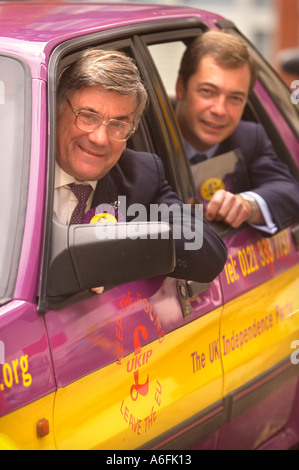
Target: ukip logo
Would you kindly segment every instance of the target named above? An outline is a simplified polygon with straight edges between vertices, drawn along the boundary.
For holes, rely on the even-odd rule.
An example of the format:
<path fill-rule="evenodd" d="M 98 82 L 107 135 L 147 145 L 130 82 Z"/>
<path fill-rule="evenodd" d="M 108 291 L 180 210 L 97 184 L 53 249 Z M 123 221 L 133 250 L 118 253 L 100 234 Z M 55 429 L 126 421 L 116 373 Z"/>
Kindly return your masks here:
<path fill-rule="evenodd" d="M 85 214 L 83 221 L 84 224 L 115 224 L 119 222 L 124 222 L 125 220 L 122 214 L 119 210 L 118 205 L 119 207 L 119 201 L 109 204 L 102 204 L 92 209 Z"/>

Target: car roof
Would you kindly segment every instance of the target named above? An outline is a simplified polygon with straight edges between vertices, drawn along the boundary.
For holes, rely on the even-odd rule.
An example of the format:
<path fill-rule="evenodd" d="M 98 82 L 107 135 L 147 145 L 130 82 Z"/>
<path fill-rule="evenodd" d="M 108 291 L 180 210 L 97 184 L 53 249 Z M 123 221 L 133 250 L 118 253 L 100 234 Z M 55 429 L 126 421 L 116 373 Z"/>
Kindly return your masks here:
<path fill-rule="evenodd" d="M 5 2 L 0 1 L 0 53 L 10 53 L 26 59 L 31 66 L 39 64 L 39 69 L 42 62 L 46 63 L 52 50 L 59 44 L 69 39 L 80 36 L 119 27 L 127 27 L 147 23 L 196 18 L 213 27 L 215 20 L 222 18 L 220 16 L 197 9 L 178 6 L 167 6 L 151 4 L 107 3 L 77 3 L 13 2 L 15 1 Z"/>

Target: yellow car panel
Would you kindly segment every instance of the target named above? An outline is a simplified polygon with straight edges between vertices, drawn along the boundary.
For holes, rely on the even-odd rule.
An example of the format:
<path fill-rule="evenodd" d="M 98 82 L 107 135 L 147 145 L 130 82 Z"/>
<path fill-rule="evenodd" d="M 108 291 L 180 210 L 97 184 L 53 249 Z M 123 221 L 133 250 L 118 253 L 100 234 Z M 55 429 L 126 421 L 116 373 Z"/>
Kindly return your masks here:
<path fill-rule="evenodd" d="M 0 422 L 0 450 L 54 450 L 55 448 L 53 413 L 54 400 L 55 394 L 51 394 L 5 416 L 1 417 Z M 39 426 L 46 422 L 47 429 L 45 435 L 39 435 Z"/>
<path fill-rule="evenodd" d="M 134 363 L 136 356 L 132 354 L 124 359 L 121 365 L 115 363 L 89 375 L 68 386 L 58 390 L 55 406 L 55 420 L 56 436 L 58 448 L 69 449 L 99 448 L 104 449 L 130 449 L 137 448 L 217 402 L 222 399 L 222 369 L 220 356 L 210 361 L 210 354 L 214 355 L 212 338 L 218 337 L 221 309 L 218 309 L 167 335 L 162 343 L 156 341 L 142 348 L 143 357 L 139 380 L 143 384 L 149 379 L 148 395 L 142 395 L 142 390 L 137 394 L 134 388 Z"/>

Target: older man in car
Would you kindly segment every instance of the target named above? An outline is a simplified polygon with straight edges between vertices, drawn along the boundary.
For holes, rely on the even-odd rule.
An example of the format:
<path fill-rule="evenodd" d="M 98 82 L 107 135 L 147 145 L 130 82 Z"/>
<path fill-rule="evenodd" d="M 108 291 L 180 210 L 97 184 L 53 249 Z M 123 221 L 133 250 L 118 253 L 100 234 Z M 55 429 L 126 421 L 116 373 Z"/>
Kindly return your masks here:
<path fill-rule="evenodd" d="M 165 204 L 170 208 L 174 203 L 183 209 L 183 204 L 165 179 L 162 162 L 156 155 L 142 152 L 135 152 L 126 148 L 127 141 L 134 132 L 142 114 L 147 100 L 147 96 L 134 61 L 122 52 L 112 51 L 89 50 L 84 53 L 80 59 L 68 67 L 62 74 L 59 81 L 57 107 L 57 138 L 54 210 L 59 220 L 66 224 L 81 223 L 88 210 L 103 204 L 112 204 L 122 196 L 126 197 L 127 206 L 139 203 L 145 207 L 149 217 L 151 205 Z M 180 232 L 182 236 L 175 239 L 177 260 L 174 272 L 169 274 L 175 277 L 203 282 L 211 281 L 220 273 L 224 266 L 227 254 L 225 245 L 205 222 L 202 226 L 202 247 L 189 251 L 185 249 L 185 229 L 187 225 L 191 231 L 197 230 L 200 225 L 196 224 L 197 215 L 193 211 L 188 219 L 182 210 L 179 216 L 175 215 L 169 221 L 176 233 Z"/>

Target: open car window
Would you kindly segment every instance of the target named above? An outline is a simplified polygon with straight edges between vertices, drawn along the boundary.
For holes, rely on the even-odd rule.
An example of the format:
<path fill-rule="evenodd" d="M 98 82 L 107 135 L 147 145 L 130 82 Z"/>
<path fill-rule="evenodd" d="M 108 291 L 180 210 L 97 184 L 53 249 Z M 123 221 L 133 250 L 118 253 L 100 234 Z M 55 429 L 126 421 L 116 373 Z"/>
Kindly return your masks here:
<path fill-rule="evenodd" d="M 241 152 L 236 149 L 235 151 L 190 166 L 190 176 L 191 182 L 190 187 L 192 187 L 194 192 L 193 196 L 196 203 L 207 205 L 217 190 L 224 189 L 236 193 L 246 191 L 251 189 L 246 167 Z M 176 83 L 179 71 L 181 59 L 188 43 L 196 37 L 193 31 L 193 37 L 190 33 L 178 40 L 176 39 L 162 43 L 156 44 L 149 41 L 148 48 L 164 87 L 173 111 L 175 111 L 176 105 Z M 219 223 L 211 223 L 214 229 L 221 237 L 225 238 L 236 231 L 225 224 Z M 249 102 L 244 112 L 243 119 L 258 122 L 260 122 L 258 116 L 255 112 L 254 108 Z M 196 35 L 200 34 L 200 30 L 197 30 Z"/>
<path fill-rule="evenodd" d="M 257 88 L 251 94 L 242 116 L 242 120 L 258 123 L 263 126 L 272 144 L 274 151 L 279 157 L 290 169 L 294 176 L 298 178 L 298 169 L 286 144 L 281 135 L 277 131 L 276 124 L 273 120 L 270 112 L 259 96 L 261 83 L 272 95 L 271 77 L 275 75 L 268 66 L 261 59 L 250 43 L 248 46 L 257 62 L 258 70 Z M 247 191 L 251 189 L 245 165 L 241 164 L 239 159 L 236 174 L 236 178 L 232 178 L 229 168 L 232 162 L 228 162 L 228 168 L 223 173 L 216 161 L 198 163 L 195 168 L 190 166 L 192 176 L 190 185 L 195 191 L 194 197 L 198 201 L 205 204 L 207 202 L 203 196 L 203 192 L 210 198 L 219 189 L 225 189 L 235 194 Z M 175 87 L 182 56 L 188 43 L 201 33 L 199 29 L 191 35 L 186 33 L 185 37 L 169 39 L 165 39 L 165 43 L 155 44 L 148 37 L 148 48 L 174 111 L 176 107 L 176 98 Z M 276 91 L 273 95 L 275 104 L 288 121 L 292 130 L 298 120 L 298 106 L 291 106 L 290 92 L 279 79 L 275 76 Z M 224 224 L 212 223 L 214 230 L 225 239 L 234 231 Z M 240 35 L 235 30 L 231 33 Z"/>

